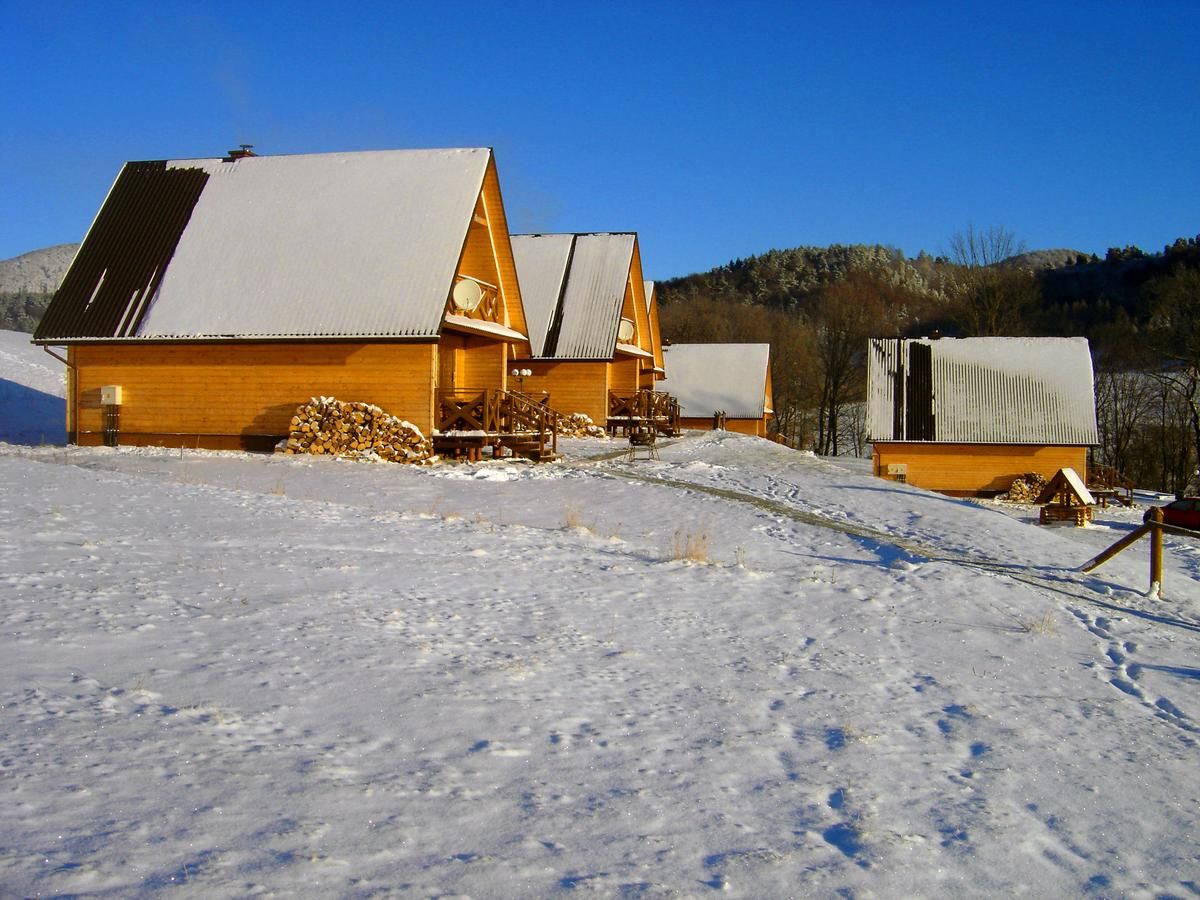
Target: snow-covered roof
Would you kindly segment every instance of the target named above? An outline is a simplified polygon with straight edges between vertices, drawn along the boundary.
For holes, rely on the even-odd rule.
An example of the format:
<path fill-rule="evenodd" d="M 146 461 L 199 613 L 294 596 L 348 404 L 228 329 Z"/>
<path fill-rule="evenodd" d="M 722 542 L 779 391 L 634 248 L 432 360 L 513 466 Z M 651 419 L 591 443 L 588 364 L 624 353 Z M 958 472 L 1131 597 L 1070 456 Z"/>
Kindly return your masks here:
<path fill-rule="evenodd" d="M 871 339 L 868 356 L 868 438 L 875 441 L 927 441 L 973 443 L 1012 443 L 1064 445 L 1097 444 L 1092 367 L 1088 344 L 1085 338 L 978 337 L 958 339 Z"/>
<path fill-rule="evenodd" d="M 622 306 L 632 265 L 636 236 L 632 233 L 590 233 L 559 235 L 514 235 L 512 240 L 534 356 L 559 359 L 608 359 L 613 356 Z"/>
<path fill-rule="evenodd" d="M 519 279 L 533 356 L 538 357 L 543 355 L 547 337 L 559 305 L 575 236 L 571 234 L 527 234 L 512 236 L 511 243 Z"/>
<path fill-rule="evenodd" d="M 668 392 L 679 400 L 682 416 L 692 418 L 711 417 L 716 411 L 723 411 L 731 418 L 761 418 L 768 412 L 766 395 L 769 373 L 769 343 L 714 343 L 710 344 L 674 344 L 665 349 L 666 379 L 658 383 L 656 390 Z"/>
<path fill-rule="evenodd" d="M 70 299 L 37 338 L 360 337 L 430 337 L 438 334 L 449 293 L 491 158 L 490 149 L 409 150 L 132 163 L 123 168 L 59 293 Z"/>

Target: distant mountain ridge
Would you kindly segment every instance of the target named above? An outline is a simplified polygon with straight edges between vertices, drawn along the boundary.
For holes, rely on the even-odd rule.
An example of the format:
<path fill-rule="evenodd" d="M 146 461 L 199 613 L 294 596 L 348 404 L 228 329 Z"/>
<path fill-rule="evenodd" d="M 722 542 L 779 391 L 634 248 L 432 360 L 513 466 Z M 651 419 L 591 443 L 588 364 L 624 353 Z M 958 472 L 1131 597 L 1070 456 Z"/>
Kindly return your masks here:
<path fill-rule="evenodd" d="M 80 244 L 61 244 L 26 253 L 10 259 L 0 260 L 0 329 L 29 333 L 33 332 L 62 281 L 78 250 Z"/>
<path fill-rule="evenodd" d="M 57 245 L 33 251 L 5 260 L 0 260 L 0 293 L 52 293 L 57 290 L 80 245 L 71 243 Z"/>
<path fill-rule="evenodd" d="M 1018 267 L 1037 271 L 1047 269 L 1058 269 L 1099 260 L 1088 254 L 1072 249 L 1058 248 L 1024 252 L 1003 260 L 1000 265 L 1006 267 Z"/>

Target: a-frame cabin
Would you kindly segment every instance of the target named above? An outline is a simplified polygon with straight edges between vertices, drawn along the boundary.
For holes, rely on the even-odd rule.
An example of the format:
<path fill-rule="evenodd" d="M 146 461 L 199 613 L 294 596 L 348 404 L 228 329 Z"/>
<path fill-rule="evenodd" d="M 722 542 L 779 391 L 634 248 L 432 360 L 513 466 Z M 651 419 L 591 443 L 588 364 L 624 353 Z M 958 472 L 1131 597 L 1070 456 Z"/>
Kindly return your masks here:
<path fill-rule="evenodd" d="M 774 413 L 769 343 L 711 343 L 707 344 L 673 344 L 665 352 L 667 377 L 660 387 L 679 400 L 682 429 L 719 429 L 765 438 Z"/>
<path fill-rule="evenodd" d="M 624 407 L 654 386 L 656 364 L 660 357 L 646 295 L 637 236 L 633 233 L 514 234 L 513 247 L 529 324 L 531 356 L 515 363 L 532 374 L 522 377 L 522 390 L 534 396 L 547 396 L 551 407 L 562 414 L 584 413 L 599 425 L 621 420 Z"/>
<path fill-rule="evenodd" d="M 225 158 L 127 163 L 119 174 L 34 336 L 35 343 L 66 346 L 68 367 L 67 427 L 70 441 L 253 449 L 270 447 L 286 434 L 295 407 L 316 394 L 369 402 L 410 421 L 428 435 L 445 424 L 446 398 L 474 391 L 506 392 L 511 359 L 530 355 L 524 315 L 493 152 L 485 149 L 387 151 L 264 157 L 234 153 Z"/>

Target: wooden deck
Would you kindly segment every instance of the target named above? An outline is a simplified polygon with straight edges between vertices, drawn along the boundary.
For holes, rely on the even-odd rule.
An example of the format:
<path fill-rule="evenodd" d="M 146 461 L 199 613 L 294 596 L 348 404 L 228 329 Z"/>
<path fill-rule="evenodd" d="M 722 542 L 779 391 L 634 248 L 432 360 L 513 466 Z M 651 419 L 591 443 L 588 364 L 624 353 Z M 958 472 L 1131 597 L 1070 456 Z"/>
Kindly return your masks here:
<path fill-rule="evenodd" d="M 649 390 L 640 390 L 632 394 L 622 394 L 615 392 L 609 393 L 609 411 L 607 419 L 607 430 L 612 434 L 620 433 L 625 435 L 642 428 L 652 428 L 658 434 L 673 436 L 680 434 L 680 409 L 678 401 L 668 393 Z"/>
<path fill-rule="evenodd" d="M 521 393 L 496 389 L 439 391 L 437 401 L 437 425 L 432 438 L 435 451 L 443 455 L 476 461 L 483 457 L 484 447 L 491 447 L 493 455 L 500 456 L 507 451 L 514 455 L 541 461 L 557 459 L 557 416 L 544 401 L 539 401 Z"/>

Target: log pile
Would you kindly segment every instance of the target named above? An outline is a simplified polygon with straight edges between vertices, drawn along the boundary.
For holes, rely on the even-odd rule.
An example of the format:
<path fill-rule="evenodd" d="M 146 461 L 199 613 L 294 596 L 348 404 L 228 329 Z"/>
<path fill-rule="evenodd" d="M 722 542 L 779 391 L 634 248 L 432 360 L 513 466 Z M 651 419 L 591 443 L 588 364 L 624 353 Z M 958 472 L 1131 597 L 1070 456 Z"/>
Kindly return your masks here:
<path fill-rule="evenodd" d="M 572 438 L 595 437 L 606 437 L 606 432 L 604 428 L 596 425 L 591 417 L 581 412 L 577 412 L 568 416 L 562 417 L 558 420 L 557 432 L 560 437 Z"/>
<path fill-rule="evenodd" d="M 1015 479 L 1008 492 L 1007 498 L 1009 502 L 1028 504 L 1034 504 L 1044 489 L 1049 480 L 1038 473 L 1028 473 Z"/>
<path fill-rule="evenodd" d="M 378 406 L 360 402 L 342 402 L 330 397 L 315 397 L 298 408 L 293 416 L 284 452 L 290 454 L 332 455 L 355 458 L 376 458 L 393 462 L 416 462 L 428 459 L 433 455 L 432 444 L 415 425 L 386 413 Z"/>

